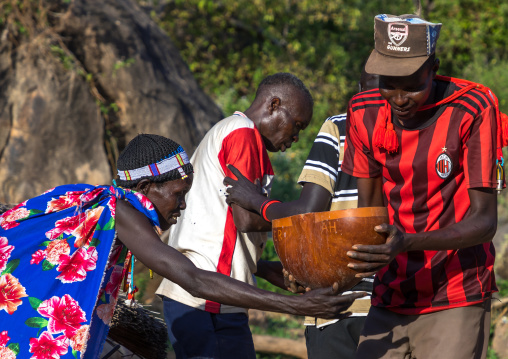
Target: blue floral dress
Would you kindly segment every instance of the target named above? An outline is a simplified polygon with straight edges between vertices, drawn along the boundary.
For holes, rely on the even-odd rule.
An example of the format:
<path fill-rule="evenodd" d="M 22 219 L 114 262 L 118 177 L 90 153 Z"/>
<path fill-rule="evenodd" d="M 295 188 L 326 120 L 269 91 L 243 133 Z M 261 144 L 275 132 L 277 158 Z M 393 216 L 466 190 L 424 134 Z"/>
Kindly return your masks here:
<path fill-rule="evenodd" d="M 158 228 L 159 224 L 156 212 L 151 202 L 142 194 L 117 187 L 77 184 L 56 187 L 37 197 L 27 200 L 0 216 L 0 359 L 28 358 L 45 359 L 72 358 L 99 358 L 113 314 L 122 280 L 126 272 L 126 263 L 130 257 L 127 248 L 116 240 L 115 221 L 116 200 L 126 200 L 149 219 L 154 227 Z"/>

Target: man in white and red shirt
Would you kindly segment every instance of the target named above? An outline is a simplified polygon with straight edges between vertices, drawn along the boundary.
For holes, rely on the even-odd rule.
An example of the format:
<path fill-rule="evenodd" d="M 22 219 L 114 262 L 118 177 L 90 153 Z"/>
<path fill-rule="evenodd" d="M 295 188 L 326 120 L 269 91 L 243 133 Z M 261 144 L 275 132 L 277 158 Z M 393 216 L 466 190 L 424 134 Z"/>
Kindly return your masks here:
<path fill-rule="evenodd" d="M 274 174 L 267 152 L 285 151 L 298 139 L 299 131 L 307 127 L 312 117 L 313 105 L 312 97 L 306 87 L 296 76 L 286 73 L 278 73 L 265 78 L 259 85 L 254 101 L 244 113 L 238 111 L 216 124 L 204 137 L 191 159 L 194 169 L 194 186 L 186 197 L 187 208 L 177 224 L 172 227 L 169 244 L 183 253 L 199 268 L 220 273 L 255 286 L 254 273 L 283 288 L 282 265 L 269 262 L 257 267 L 266 241 L 266 231 L 271 230 L 271 224 L 259 215 L 233 204 L 228 206 L 225 200 L 225 188 L 223 182 L 225 176 L 234 176 L 226 166 L 231 163 L 253 182 L 259 178 L 264 193 L 269 194 L 272 179 Z M 246 310 L 194 297 L 175 283 L 165 279 L 156 292 L 164 298 L 164 313 L 170 339 L 178 358 L 256 358 Z"/>

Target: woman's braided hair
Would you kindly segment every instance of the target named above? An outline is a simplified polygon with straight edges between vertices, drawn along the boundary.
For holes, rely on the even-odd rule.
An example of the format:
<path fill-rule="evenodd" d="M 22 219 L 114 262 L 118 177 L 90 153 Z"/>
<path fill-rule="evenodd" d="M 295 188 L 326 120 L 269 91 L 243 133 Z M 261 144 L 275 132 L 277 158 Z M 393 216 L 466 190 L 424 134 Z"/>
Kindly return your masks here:
<path fill-rule="evenodd" d="M 168 138 L 162 136 L 150 134 L 140 134 L 130 141 L 120 155 L 117 161 L 117 171 L 133 170 L 145 166 L 156 163 L 179 152 L 180 145 Z M 117 185 L 127 188 L 133 188 L 143 179 L 147 179 L 153 182 L 163 182 L 175 180 L 183 178 L 178 169 L 173 170 L 156 176 L 147 176 L 133 180 L 121 180 L 118 176 L 115 180 Z M 193 173 L 193 167 L 191 163 L 186 163 L 181 168 L 186 175 Z"/>

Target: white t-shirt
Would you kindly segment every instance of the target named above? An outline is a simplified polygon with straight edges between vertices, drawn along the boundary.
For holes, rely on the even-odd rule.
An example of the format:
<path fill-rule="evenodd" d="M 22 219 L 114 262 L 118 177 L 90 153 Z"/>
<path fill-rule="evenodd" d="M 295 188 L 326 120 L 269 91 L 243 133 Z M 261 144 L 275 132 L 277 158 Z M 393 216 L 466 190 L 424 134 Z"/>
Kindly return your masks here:
<path fill-rule="evenodd" d="M 169 244 L 185 255 L 199 268 L 224 274 L 243 282 L 255 285 L 254 275 L 257 263 L 260 258 L 266 242 L 266 233 L 238 233 L 233 220 L 232 209 L 225 203 L 225 188 L 223 181 L 225 176 L 236 178 L 225 165 L 232 164 L 250 180 L 260 179 L 265 190 L 269 193 L 273 176 L 273 170 L 261 136 L 253 122 L 240 112 L 235 112 L 235 114 L 219 122 L 207 133 L 190 160 L 194 168 L 194 178 L 193 185 L 186 197 L 187 208 L 183 211 L 178 223 L 171 228 L 169 240 Z M 156 292 L 186 305 L 214 313 L 225 313 L 246 312 L 246 309 L 228 306 L 194 297 L 178 285 L 164 278 Z"/>

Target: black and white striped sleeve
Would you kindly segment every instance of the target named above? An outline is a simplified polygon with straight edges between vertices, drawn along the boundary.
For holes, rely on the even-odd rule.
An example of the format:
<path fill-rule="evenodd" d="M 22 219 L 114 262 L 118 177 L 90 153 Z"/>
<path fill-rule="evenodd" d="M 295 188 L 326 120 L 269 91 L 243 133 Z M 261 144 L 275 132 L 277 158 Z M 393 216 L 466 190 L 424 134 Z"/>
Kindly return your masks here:
<path fill-rule="evenodd" d="M 325 120 L 314 142 L 297 183 L 302 184 L 308 182 L 317 184 L 329 191 L 332 196 L 335 194 L 335 182 L 336 184 L 339 169 L 340 141 L 340 135 L 338 126 L 333 121 L 337 119 L 345 119 L 346 115 L 333 116 Z"/>

